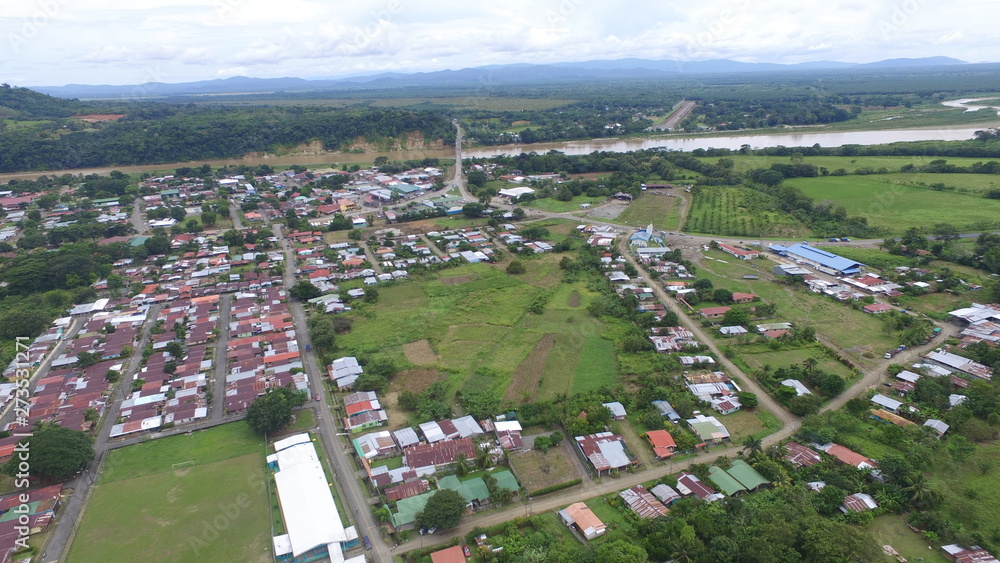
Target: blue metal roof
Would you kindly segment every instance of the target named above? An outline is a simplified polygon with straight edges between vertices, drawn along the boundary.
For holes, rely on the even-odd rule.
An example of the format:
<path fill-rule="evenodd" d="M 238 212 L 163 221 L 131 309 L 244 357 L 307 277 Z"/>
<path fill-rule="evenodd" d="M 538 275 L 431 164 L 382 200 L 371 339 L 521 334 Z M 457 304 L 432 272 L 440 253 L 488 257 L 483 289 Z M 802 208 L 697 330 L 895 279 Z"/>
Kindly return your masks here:
<path fill-rule="evenodd" d="M 858 271 L 863 264 L 845 258 L 816 248 L 802 243 L 797 243 L 788 248 L 787 252 L 798 256 L 804 259 L 810 260 L 819 264 L 842 272 L 849 273 Z"/>

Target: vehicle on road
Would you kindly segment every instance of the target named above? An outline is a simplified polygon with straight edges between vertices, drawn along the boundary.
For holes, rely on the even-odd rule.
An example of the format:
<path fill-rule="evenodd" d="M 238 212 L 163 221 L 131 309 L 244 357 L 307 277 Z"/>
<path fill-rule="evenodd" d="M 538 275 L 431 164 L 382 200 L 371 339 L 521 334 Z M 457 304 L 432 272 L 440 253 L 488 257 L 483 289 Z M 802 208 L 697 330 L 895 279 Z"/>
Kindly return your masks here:
<path fill-rule="evenodd" d="M 305 349 L 307 351 L 311 351 L 311 344 L 306 344 Z"/>
<path fill-rule="evenodd" d="M 839 238 L 835 237 L 832 237 L 828 239 L 828 242 L 839 242 Z"/>
<path fill-rule="evenodd" d="M 321 399 L 321 397 L 319 393 L 315 394 L 315 399 L 316 401 L 320 401 Z"/>
<path fill-rule="evenodd" d="M 841 237 L 840 240 L 842 242 L 850 242 L 851 240 L 850 238 L 846 237 Z"/>
<path fill-rule="evenodd" d="M 372 545 L 370 540 L 368 536 L 366 535 L 362 537 L 362 539 L 366 550 L 372 550 Z"/>

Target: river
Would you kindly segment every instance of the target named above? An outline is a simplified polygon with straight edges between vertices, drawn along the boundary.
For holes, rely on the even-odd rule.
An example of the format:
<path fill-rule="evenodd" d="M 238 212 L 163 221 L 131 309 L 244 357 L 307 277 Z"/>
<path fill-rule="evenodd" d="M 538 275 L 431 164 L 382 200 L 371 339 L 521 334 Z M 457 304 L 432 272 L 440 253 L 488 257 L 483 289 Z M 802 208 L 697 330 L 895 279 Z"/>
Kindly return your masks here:
<path fill-rule="evenodd" d="M 949 100 L 941 102 L 944 106 L 956 108 L 964 108 L 966 112 L 977 111 L 983 109 L 991 109 L 997 111 L 997 114 L 1000 115 L 1000 108 L 995 105 L 984 105 L 974 103 L 989 100 L 997 100 L 997 97 L 991 97 L 987 98 L 970 98 L 953 100 Z"/>
<path fill-rule="evenodd" d="M 978 128 L 948 128 L 829 132 L 784 132 L 723 136 L 703 135 L 681 136 L 662 136 L 624 139 L 616 138 L 468 148 L 462 151 L 465 158 L 484 158 L 505 154 L 513 155 L 532 151 L 541 154 L 554 149 L 569 155 L 587 154 L 597 151 L 624 152 L 643 149 L 660 148 L 689 151 L 697 149 L 721 148 L 738 149 L 745 144 L 755 148 L 782 146 L 790 147 L 819 145 L 825 147 L 833 147 L 851 144 L 864 145 L 886 144 L 895 142 L 932 140 L 949 141 L 971 139 Z M 282 166 L 297 165 L 318 165 L 323 166 L 372 162 L 376 156 L 385 155 L 391 160 L 413 160 L 427 158 L 454 159 L 454 148 L 441 149 L 396 151 L 374 153 L 342 153 L 338 152 L 283 156 L 257 156 L 245 158 L 205 160 L 148 165 L 143 165 L 0 174 L 0 182 L 4 183 L 15 178 L 34 178 L 41 175 L 80 174 L 105 174 L 113 170 L 131 173 L 153 170 L 172 170 L 185 166 L 199 166 L 204 163 L 216 166 L 236 164 Z M 952 107 L 971 107 L 964 104 Z M 954 100 L 950 103 L 958 103 L 964 100 Z"/>

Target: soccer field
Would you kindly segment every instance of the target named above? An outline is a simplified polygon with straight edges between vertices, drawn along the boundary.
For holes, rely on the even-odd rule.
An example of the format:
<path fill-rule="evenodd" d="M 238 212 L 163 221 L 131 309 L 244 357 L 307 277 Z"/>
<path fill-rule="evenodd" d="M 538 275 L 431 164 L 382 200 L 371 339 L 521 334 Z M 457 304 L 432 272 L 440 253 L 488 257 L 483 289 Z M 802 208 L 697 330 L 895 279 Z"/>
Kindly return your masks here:
<path fill-rule="evenodd" d="M 144 561 L 153 562 L 223 561 L 272 562 L 269 505 L 262 446 L 258 447 L 243 423 L 234 423 L 199 432 L 192 436 L 182 435 L 128 447 L 111 453 L 106 463 L 116 469 L 96 485 L 67 559 L 71 563 Z M 228 459 L 208 458 L 204 464 L 198 461 L 205 449 L 222 437 L 234 440 L 227 449 Z M 149 465 L 139 468 L 136 453 L 148 455 Z M 178 454 L 170 463 L 159 463 L 165 453 Z M 188 460 L 195 462 L 174 469 L 174 463 Z M 122 472 L 125 468 L 133 469 L 133 478 Z"/>

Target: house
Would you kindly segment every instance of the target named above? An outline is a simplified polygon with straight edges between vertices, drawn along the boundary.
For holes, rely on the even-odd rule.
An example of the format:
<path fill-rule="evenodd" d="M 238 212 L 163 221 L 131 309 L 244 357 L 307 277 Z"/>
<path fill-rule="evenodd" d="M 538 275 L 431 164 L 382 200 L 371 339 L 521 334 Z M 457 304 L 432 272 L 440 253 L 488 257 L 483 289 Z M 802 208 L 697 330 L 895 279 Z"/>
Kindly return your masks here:
<path fill-rule="evenodd" d="M 759 252 L 736 247 L 722 243 L 718 244 L 719 249 L 741 260 L 749 260 L 758 258 L 760 254 Z"/>
<path fill-rule="evenodd" d="M 724 495 L 716 492 L 710 487 L 701 482 L 699 478 L 688 472 L 682 472 L 678 475 L 676 490 L 684 496 L 693 495 L 706 502 L 710 502 L 724 498 Z"/>
<path fill-rule="evenodd" d="M 671 423 L 676 424 L 680 422 L 681 418 L 679 414 L 670 404 L 670 403 L 664 400 L 658 400 L 650 402 L 662 416 L 669 419 Z"/>
<path fill-rule="evenodd" d="M 610 432 L 605 432 L 584 436 L 575 437 L 577 445 L 582 453 L 591 463 L 599 475 L 606 471 L 623 469 L 635 463 L 629 454 L 621 436 L 615 435 Z"/>
<path fill-rule="evenodd" d="M 899 410 L 903 403 L 880 394 L 876 394 L 871 398 L 871 402 L 892 413 L 898 413 Z"/>
<path fill-rule="evenodd" d="M 707 319 L 715 319 L 724 317 L 727 312 L 732 308 L 724 305 L 719 307 L 707 307 L 699 310 L 698 312 L 701 317 Z"/>
<path fill-rule="evenodd" d="M 901 427 L 913 426 L 915 423 L 897 414 L 881 409 L 870 409 L 871 415 L 873 419 L 891 423 Z"/>
<path fill-rule="evenodd" d="M 670 433 L 665 430 L 654 430 L 646 433 L 645 437 L 653 449 L 655 454 L 658 458 L 663 459 L 670 457 L 676 449 L 676 444 Z"/>
<path fill-rule="evenodd" d="M 739 304 L 749 303 L 753 301 L 756 297 L 756 295 L 751 293 L 737 292 L 733 292 L 732 295 L 733 302 Z"/>
<path fill-rule="evenodd" d="M 515 420 L 508 421 L 495 421 L 494 427 L 499 445 L 505 450 L 510 451 L 520 451 L 524 449 L 524 445 L 521 435 L 522 428 L 519 422 Z"/>
<path fill-rule="evenodd" d="M 461 545 L 456 545 L 451 547 L 433 552 L 430 555 L 432 563 L 465 563 L 466 559 L 463 551 Z"/>
<path fill-rule="evenodd" d="M 718 412 L 723 415 L 731 414 L 739 410 L 742 405 L 734 396 L 719 398 L 710 400 L 711 407 Z"/>
<path fill-rule="evenodd" d="M 606 526 L 591 510 L 584 502 L 578 502 L 568 506 L 564 509 L 558 512 L 561 519 L 566 525 L 577 530 L 588 541 L 596 538 L 604 534 L 606 530 Z"/>
<path fill-rule="evenodd" d="M 628 507 L 642 518 L 654 518 L 660 516 L 666 516 L 669 511 L 665 505 L 646 489 L 640 485 L 621 491 L 619 495 Z"/>
<path fill-rule="evenodd" d="M 719 329 L 721 334 L 725 336 L 737 336 L 747 334 L 748 330 L 741 326 L 735 325 L 737 326 L 724 326 Z"/>
<path fill-rule="evenodd" d="M 359 458 L 368 459 L 382 456 L 391 455 L 396 452 L 397 448 L 390 432 L 388 430 L 367 434 L 351 441 Z"/>
<path fill-rule="evenodd" d="M 820 455 L 812 449 L 795 442 L 787 442 L 784 447 L 788 453 L 783 458 L 796 467 L 807 466 L 812 466 L 820 463 L 821 459 Z"/>
<path fill-rule="evenodd" d="M 893 308 L 888 305 L 877 303 L 862 306 L 862 310 L 867 313 L 874 314 L 882 314 L 892 310 Z"/>
<path fill-rule="evenodd" d="M 855 493 L 846 496 L 840 508 L 841 512 L 845 513 L 852 512 L 863 512 L 879 508 L 873 497 L 865 493 Z"/>
<path fill-rule="evenodd" d="M 754 491 L 761 487 L 770 483 L 767 479 L 742 459 L 735 459 L 727 471 L 728 474 L 736 480 L 749 491 Z"/>
<path fill-rule="evenodd" d="M 967 549 L 955 544 L 950 544 L 941 547 L 945 552 L 948 559 L 957 563 L 1000 563 L 1000 561 L 986 550 L 978 546 Z"/>
<path fill-rule="evenodd" d="M 876 462 L 843 446 L 836 444 L 828 444 L 819 447 L 820 450 L 836 458 L 840 463 L 854 466 L 859 469 L 873 469 L 877 467 Z"/>
<path fill-rule="evenodd" d="M 730 434 L 723 424 L 717 420 L 714 416 L 706 416 L 698 413 L 695 417 L 686 421 L 696 435 L 706 444 L 716 444 L 728 441 L 730 440 Z"/>
<path fill-rule="evenodd" d="M 468 459 L 475 459 L 476 451 L 475 446 L 470 438 L 458 438 L 460 439 L 431 444 L 417 444 L 404 450 L 404 462 L 420 474 L 435 473 L 436 467 L 449 465 L 455 462 L 458 455 L 463 455 Z"/>
<path fill-rule="evenodd" d="M 811 394 L 811 391 L 803 384 L 799 380 L 791 379 L 787 379 L 780 382 L 782 386 L 786 386 L 795 389 L 796 393 L 796 396 L 801 396 Z"/>
<path fill-rule="evenodd" d="M 726 496 L 736 496 L 741 494 L 747 492 L 746 488 L 737 480 L 730 475 L 724 470 L 716 466 L 711 466 L 709 469 L 711 479 L 722 491 Z"/>
<path fill-rule="evenodd" d="M 650 490 L 664 505 L 668 506 L 683 497 L 673 488 L 664 484 L 658 484 Z"/>
<path fill-rule="evenodd" d="M 949 430 L 950 426 L 942 421 L 937 419 L 928 419 L 923 425 L 923 426 L 932 428 L 938 435 L 939 437 L 942 436 Z"/>
<path fill-rule="evenodd" d="M 926 355 L 926 358 L 936 363 L 985 380 L 990 380 L 992 376 L 992 369 L 984 365 L 946 351 L 937 350 Z"/>
<path fill-rule="evenodd" d="M 611 413 L 611 419 L 617 421 L 624 420 L 627 415 L 626 411 L 623 405 L 619 402 L 611 402 L 607 403 L 602 403 L 602 406 L 606 407 Z"/>

